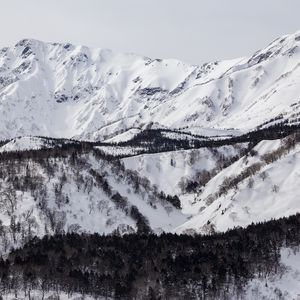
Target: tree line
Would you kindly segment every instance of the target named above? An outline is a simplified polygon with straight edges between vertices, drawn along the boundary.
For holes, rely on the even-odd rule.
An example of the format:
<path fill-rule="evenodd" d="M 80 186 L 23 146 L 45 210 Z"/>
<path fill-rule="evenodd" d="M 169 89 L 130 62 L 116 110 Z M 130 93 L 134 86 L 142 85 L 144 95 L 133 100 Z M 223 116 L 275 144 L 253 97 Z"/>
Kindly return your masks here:
<path fill-rule="evenodd" d="M 250 225 L 246 229 L 236 228 L 224 233 L 217 233 L 211 236 L 164 234 L 159 236 L 151 234 L 147 235 L 130 234 L 122 237 L 115 235 L 105 236 L 97 234 L 77 234 L 73 233 L 35 238 L 30 241 L 22 248 L 13 250 L 6 259 L 0 259 L 0 292 L 3 296 L 7 293 L 15 290 L 29 293 L 30 290 L 40 290 L 42 294 L 48 291 L 58 290 L 63 291 L 70 295 L 74 292 L 99 297 L 112 297 L 116 299 L 230 299 L 243 296 L 244 287 L 250 279 L 257 278 L 265 279 L 268 275 L 279 273 L 281 269 L 280 258 L 280 248 L 285 247 L 290 247 L 298 251 L 300 244 L 300 214 L 291 217 Z"/>

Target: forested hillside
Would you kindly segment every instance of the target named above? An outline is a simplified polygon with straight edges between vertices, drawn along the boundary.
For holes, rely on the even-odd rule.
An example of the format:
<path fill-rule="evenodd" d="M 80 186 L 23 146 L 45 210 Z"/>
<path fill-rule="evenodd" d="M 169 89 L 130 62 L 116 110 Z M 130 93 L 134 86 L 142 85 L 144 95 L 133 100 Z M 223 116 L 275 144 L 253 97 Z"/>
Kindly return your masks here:
<path fill-rule="evenodd" d="M 2 280 L 0 287 L 2 296 L 15 291 L 22 297 L 38 290 L 41 295 L 49 294 L 49 291 L 60 293 L 64 292 L 70 295 L 78 293 L 96 297 L 122 299 L 246 299 L 249 285 L 252 280 L 264 282 L 267 288 L 269 278 L 283 276 L 287 271 L 281 260 L 281 250 L 289 248 L 299 252 L 300 240 L 300 214 L 289 217 L 249 226 L 245 229 L 238 228 L 222 233 L 206 236 L 195 236 L 164 234 L 159 236 L 151 234 L 147 235 L 104 236 L 97 234 L 90 235 L 73 233 L 33 239 L 20 249 L 13 250 L 6 259 L 0 262 L 1 267 L 0 272 Z M 285 291 L 274 289 L 269 297 L 281 297 Z M 257 295 L 264 290 L 256 290 Z"/>

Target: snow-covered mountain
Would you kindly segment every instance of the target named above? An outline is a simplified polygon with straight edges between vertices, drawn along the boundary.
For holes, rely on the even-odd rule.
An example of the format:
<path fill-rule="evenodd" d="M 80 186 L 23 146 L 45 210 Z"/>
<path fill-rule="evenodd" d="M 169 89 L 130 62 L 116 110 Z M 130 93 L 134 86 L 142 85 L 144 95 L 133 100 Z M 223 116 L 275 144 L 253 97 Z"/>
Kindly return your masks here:
<path fill-rule="evenodd" d="M 47 199 L 46 203 L 53 214 L 58 212 L 63 214 L 63 225 L 60 230 L 68 231 L 76 227 L 76 231 L 110 233 L 117 230 L 124 232 L 133 232 L 138 230 L 136 220 L 132 219 L 129 212 L 132 206 L 136 206 L 154 232 L 159 233 L 163 231 L 181 233 L 211 233 L 215 231 L 225 231 L 236 226 L 244 227 L 252 223 L 293 215 L 299 212 L 298 168 L 300 147 L 299 133 L 294 133 L 284 138 L 275 140 L 263 140 L 253 147 L 246 143 L 236 143 L 231 145 L 135 155 L 111 161 L 110 157 L 102 151 L 100 158 L 92 154 L 100 148 L 91 144 L 86 154 L 77 154 L 80 164 L 73 162 L 74 156 L 72 147 L 82 144 L 64 143 L 65 155 L 62 149 L 63 145 L 54 140 L 48 140 L 41 138 L 25 137 L 12 140 L 0 147 L 1 171 L 0 175 L 1 199 L 1 219 L 8 232 L 11 228 L 12 216 L 26 227 L 25 217 L 28 212 L 35 220 L 36 227 L 32 226 L 33 234 L 42 235 L 50 230 L 43 227 L 50 227 L 46 209 L 41 209 L 41 201 Z M 117 192 L 126 203 L 120 206 L 113 197 Z M 168 201 L 167 195 L 178 198 L 181 207 Z M 106 148 L 109 154 L 122 146 L 102 146 L 101 149 Z M 103 189 L 103 179 L 108 183 L 111 191 L 107 194 Z M 7 199 L 14 199 L 15 203 L 13 214 L 9 209 L 10 205 Z M 95 170 L 101 175 L 102 181 L 97 184 L 97 174 L 90 171 Z"/>
<path fill-rule="evenodd" d="M 105 49 L 95 49 L 67 44 L 49 43 L 28 39 L 18 42 L 15 46 L 0 49 L 0 140 L 24 135 L 72 138 L 90 140 L 104 140 L 123 134 L 127 138 L 136 130 L 152 127 L 187 130 L 195 133 L 208 135 L 225 132 L 237 133 L 251 130 L 258 126 L 277 120 L 287 120 L 292 123 L 297 122 L 300 106 L 299 91 L 300 31 L 278 39 L 249 58 L 241 58 L 233 60 L 208 63 L 201 66 L 194 66 L 172 59 L 152 59 L 131 54 L 121 54 Z"/>
<path fill-rule="evenodd" d="M 67 44 L 47 43 L 34 40 L 22 40 L 13 47 L 3 48 L 0 52 L 0 162 L 2 170 L 0 174 L 0 218 L 6 231 L 2 238 L 13 244 L 12 224 L 17 221 L 25 228 L 28 220 L 32 221 L 30 234 L 54 233 L 58 225 L 60 230 L 109 233 L 139 231 L 140 219 L 154 232 L 166 232 L 186 233 L 224 231 L 235 226 L 245 226 L 252 223 L 294 214 L 299 211 L 297 182 L 299 175 L 297 171 L 300 138 L 292 130 L 273 132 L 272 125 L 281 124 L 288 128 L 299 123 L 300 103 L 300 31 L 278 39 L 249 58 L 191 66 L 176 60 L 152 59 L 131 54 L 120 54 L 104 49 L 95 49 Z M 74 157 L 79 148 L 80 165 L 74 165 Z M 109 183 L 109 193 L 98 184 Z M 41 201 L 46 199 L 48 207 L 41 208 Z M 95 158 L 94 153 L 101 150 L 101 158 Z M 13 199 L 13 213 L 9 200 Z M 37 187 L 36 182 L 44 187 Z"/>

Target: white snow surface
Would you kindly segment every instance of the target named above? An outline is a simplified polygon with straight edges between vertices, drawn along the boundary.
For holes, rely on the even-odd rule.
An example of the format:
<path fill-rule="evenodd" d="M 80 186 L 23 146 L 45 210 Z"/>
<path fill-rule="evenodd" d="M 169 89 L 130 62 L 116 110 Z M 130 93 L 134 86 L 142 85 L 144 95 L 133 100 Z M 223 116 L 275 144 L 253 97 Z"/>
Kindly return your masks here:
<path fill-rule="evenodd" d="M 204 170 L 208 171 L 216 167 L 217 161 L 223 156 L 227 158 L 233 157 L 239 154 L 240 149 L 246 147 L 246 143 L 240 145 L 230 146 L 226 146 L 215 148 L 205 148 L 167 152 L 151 154 L 145 154 L 122 159 L 126 168 L 136 171 L 142 176 L 147 178 L 155 185 L 161 190 L 170 195 L 181 195 L 182 192 L 179 185 L 180 181 L 187 179 L 193 179 L 197 172 Z"/>
<path fill-rule="evenodd" d="M 0 152 L 20 151 L 31 150 L 36 150 L 44 148 L 49 148 L 51 147 L 47 142 L 45 139 L 37 137 L 28 137 L 24 136 L 26 137 L 19 137 L 11 140 L 2 146 L 0 146 Z"/>
<path fill-rule="evenodd" d="M 111 138 L 106 139 L 105 142 L 110 143 L 114 143 L 125 142 L 130 140 L 136 135 L 141 132 L 141 130 L 136 128 L 132 128 L 127 131 L 124 132 L 116 135 Z"/>
<path fill-rule="evenodd" d="M 297 122 L 300 109 L 299 89 L 300 65 L 300 31 L 278 39 L 262 50 L 255 53 L 252 57 L 204 64 L 203 66 L 193 66 L 174 59 L 152 59 L 131 54 L 121 54 L 105 49 L 95 49 L 67 44 L 47 43 L 30 39 L 22 40 L 14 46 L 0 49 L 0 139 L 4 140 L 21 136 L 41 136 L 98 140 L 110 139 L 133 128 L 143 129 L 151 124 L 160 127 L 188 130 L 195 133 L 202 132 L 202 128 L 219 131 L 247 131 L 274 118 L 288 119 L 292 122 Z"/>
<path fill-rule="evenodd" d="M 98 149 L 107 154 L 115 156 L 130 156 L 138 154 L 141 150 L 142 151 L 146 149 L 142 147 L 121 146 L 97 146 L 94 148 Z"/>
<path fill-rule="evenodd" d="M 225 178 L 239 174 L 248 167 L 258 162 L 262 162 L 262 155 L 275 150 L 282 144 L 280 140 L 262 141 L 254 148 L 259 154 L 252 156 L 243 157 L 219 173 L 211 180 L 207 184 L 199 195 L 192 194 L 188 194 L 181 196 L 183 212 L 193 214 L 192 218 L 184 224 L 178 227 L 175 231 L 181 233 L 189 229 L 192 229 L 198 232 L 206 232 L 208 222 L 216 231 L 225 231 L 236 226 L 240 226 L 244 227 L 252 223 L 265 221 L 295 214 L 299 212 L 299 202 L 300 192 L 299 188 L 300 172 L 300 146 L 299 144 L 286 155 L 272 163 L 263 166 L 262 169 L 252 176 L 253 182 L 253 187 L 248 186 L 249 178 L 240 182 L 237 189 L 230 189 L 227 194 L 222 195 L 210 203 L 207 198 L 215 193 L 223 182 Z M 264 179 L 260 176 L 264 171 L 266 178 Z"/>

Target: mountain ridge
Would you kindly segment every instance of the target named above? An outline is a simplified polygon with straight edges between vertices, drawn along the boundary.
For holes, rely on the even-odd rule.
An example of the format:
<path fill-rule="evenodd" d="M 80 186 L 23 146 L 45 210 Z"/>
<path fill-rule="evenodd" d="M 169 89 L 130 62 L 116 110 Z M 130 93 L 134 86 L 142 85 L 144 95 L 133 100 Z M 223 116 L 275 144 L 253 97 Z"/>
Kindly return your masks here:
<path fill-rule="evenodd" d="M 173 59 L 152 59 L 131 54 L 120 54 L 107 49 L 97 49 L 60 43 L 46 43 L 31 39 L 22 40 L 14 46 L 0 49 L 0 112 L 3 117 L 0 121 L 0 140 L 26 135 L 70 138 L 95 141 L 113 138 L 134 128 L 144 129 L 152 126 L 180 130 L 188 130 L 196 134 L 208 133 L 212 130 L 222 133 L 230 130 L 247 132 L 275 119 L 298 123 L 300 101 L 297 97 L 299 73 L 299 51 L 300 34 L 298 32 L 278 39 L 248 58 L 208 63 L 201 66 L 190 65 Z M 280 100 L 285 95 L 285 104 Z"/>

